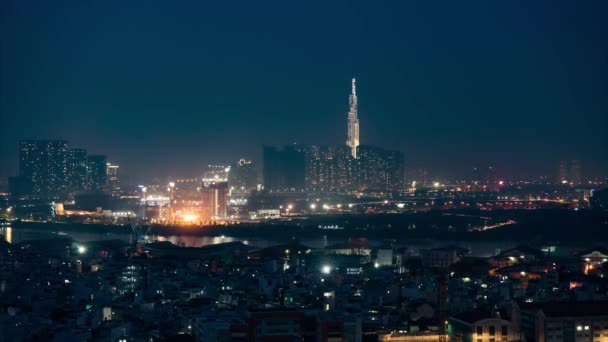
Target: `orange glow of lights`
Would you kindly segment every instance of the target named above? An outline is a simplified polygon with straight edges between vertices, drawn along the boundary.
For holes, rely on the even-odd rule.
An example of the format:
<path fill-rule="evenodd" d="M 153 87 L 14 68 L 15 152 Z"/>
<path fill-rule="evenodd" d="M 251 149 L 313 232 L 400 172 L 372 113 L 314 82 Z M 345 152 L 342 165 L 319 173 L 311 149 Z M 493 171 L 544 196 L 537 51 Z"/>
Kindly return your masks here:
<path fill-rule="evenodd" d="M 199 220 L 199 216 L 195 214 L 188 213 L 183 215 L 183 221 L 187 223 L 191 223 L 195 222 Z"/>

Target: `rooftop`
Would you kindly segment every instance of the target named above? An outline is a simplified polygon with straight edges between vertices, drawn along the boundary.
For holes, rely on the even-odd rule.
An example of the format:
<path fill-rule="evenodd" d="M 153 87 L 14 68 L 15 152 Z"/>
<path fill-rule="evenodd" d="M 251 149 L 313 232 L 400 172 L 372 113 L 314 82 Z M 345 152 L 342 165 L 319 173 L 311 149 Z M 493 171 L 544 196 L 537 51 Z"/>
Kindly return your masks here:
<path fill-rule="evenodd" d="M 596 302 L 557 302 L 535 303 L 520 303 L 518 304 L 522 311 L 537 311 L 541 310 L 548 317 L 562 317 L 585 316 L 608 316 L 608 301 L 598 301 Z"/>

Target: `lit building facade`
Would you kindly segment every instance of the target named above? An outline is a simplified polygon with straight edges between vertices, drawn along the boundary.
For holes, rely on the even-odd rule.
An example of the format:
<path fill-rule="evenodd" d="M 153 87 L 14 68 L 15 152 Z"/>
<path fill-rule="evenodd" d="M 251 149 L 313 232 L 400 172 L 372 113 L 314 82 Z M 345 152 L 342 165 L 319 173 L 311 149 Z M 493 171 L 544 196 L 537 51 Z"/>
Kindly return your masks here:
<path fill-rule="evenodd" d="M 107 190 L 109 192 L 113 195 L 118 195 L 120 192 L 119 170 L 119 166 L 110 163 L 106 163 Z"/>
<path fill-rule="evenodd" d="M 203 214 L 204 219 L 212 220 L 225 219 L 227 216 L 228 192 L 228 182 L 203 182 L 201 189 L 201 199 Z"/>
<path fill-rule="evenodd" d="M 386 192 L 400 191 L 404 186 L 404 155 L 398 151 L 387 150 L 377 147 L 363 145 L 358 148 L 358 158 L 354 159 L 351 155 L 351 149 L 347 146 L 314 146 L 290 145 L 281 150 L 271 147 L 264 147 L 264 185 L 267 190 L 279 191 L 302 190 L 340 192 L 367 190 Z"/>
<path fill-rule="evenodd" d="M 510 342 L 521 341 L 521 337 L 516 325 L 512 322 L 506 319 L 486 313 L 474 312 L 462 312 L 449 318 L 448 330 L 449 336 L 464 342 L 490 342 L 501 341 Z"/>
<path fill-rule="evenodd" d="M 86 191 L 88 188 L 87 177 L 88 173 L 87 156 L 87 149 L 73 148 L 69 150 L 68 157 L 67 172 L 69 187 L 71 192 L 79 192 Z"/>
<path fill-rule="evenodd" d="M 348 139 L 346 145 L 350 148 L 351 152 L 351 158 L 358 159 L 358 153 L 357 149 L 360 143 L 359 140 L 359 130 L 358 107 L 358 102 L 356 92 L 356 81 L 353 77 L 351 89 L 352 88 L 351 94 L 349 97 L 348 129 Z"/>
<path fill-rule="evenodd" d="M 91 191 L 96 192 L 105 192 L 109 189 L 108 185 L 108 174 L 111 174 L 112 187 L 117 184 L 118 176 L 118 166 L 107 164 L 105 156 L 87 156 L 87 150 L 80 148 L 69 148 L 67 140 L 24 140 L 20 143 L 19 158 L 19 176 L 10 178 L 10 186 L 11 192 L 15 198 L 25 199 L 29 197 L 44 198 L 65 198 L 74 196 L 80 193 Z"/>
<path fill-rule="evenodd" d="M 533 303 L 518 303 L 513 306 L 513 318 L 519 321 L 519 327 L 526 341 L 547 342 L 564 342 L 568 341 L 579 342 L 587 341 L 602 342 L 608 342 L 608 302 L 555 302 Z"/>
<path fill-rule="evenodd" d="M 208 165 L 203 173 L 203 182 L 227 182 L 230 174 L 231 169 L 230 166 L 214 164 Z"/>

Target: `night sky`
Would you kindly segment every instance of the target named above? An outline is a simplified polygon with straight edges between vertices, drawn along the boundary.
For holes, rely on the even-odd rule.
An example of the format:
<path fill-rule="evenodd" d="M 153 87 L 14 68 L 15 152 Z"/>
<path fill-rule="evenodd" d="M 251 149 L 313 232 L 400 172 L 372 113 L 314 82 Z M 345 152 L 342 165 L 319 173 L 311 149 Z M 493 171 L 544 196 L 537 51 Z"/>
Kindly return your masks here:
<path fill-rule="evenodd" d="M 26 138 L 62 138 L 93 153 L 106 154 L 134 182 L 155 177 L 197 175 L 206 163 L 226 163 L 243 156 L 260 161 L 262 144 L 280 145 L 288 143 L 345 144 L 350 78 L 357 77 L 362 143 L 403 150 L 408 166 L 426 166 L 433 175 L 461 174 L 475 165 L 495 165 L 501 174 L 555 174 L 559 159 L 581 159 L 585 173 L 606 175 L 608 168 L 608 1 L 365 1 L 357 2 L 321 1 L 315 4 L 305 1 L 194 1 L 56 0 L 42 1 L 4 0 L 0 3 L 1 90 L 0 178 L 18 173 L 18 140 Z"/>

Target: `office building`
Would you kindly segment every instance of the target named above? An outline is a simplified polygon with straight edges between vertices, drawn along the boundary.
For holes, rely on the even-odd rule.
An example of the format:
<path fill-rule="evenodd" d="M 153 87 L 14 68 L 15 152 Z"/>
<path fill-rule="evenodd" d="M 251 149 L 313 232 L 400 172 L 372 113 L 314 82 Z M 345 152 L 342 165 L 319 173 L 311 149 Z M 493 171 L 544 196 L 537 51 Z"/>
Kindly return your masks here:
<path fill-rule="evenodd" d="M 119 165 L 114 165 L 110 163 L 106 163 L 107 188 L 107 191 L 113 195 L 117 195 L 120 193 L 119 170 Z"/>

